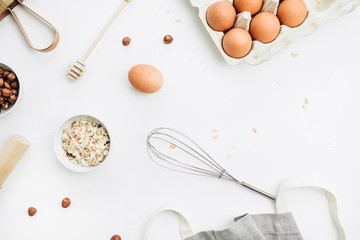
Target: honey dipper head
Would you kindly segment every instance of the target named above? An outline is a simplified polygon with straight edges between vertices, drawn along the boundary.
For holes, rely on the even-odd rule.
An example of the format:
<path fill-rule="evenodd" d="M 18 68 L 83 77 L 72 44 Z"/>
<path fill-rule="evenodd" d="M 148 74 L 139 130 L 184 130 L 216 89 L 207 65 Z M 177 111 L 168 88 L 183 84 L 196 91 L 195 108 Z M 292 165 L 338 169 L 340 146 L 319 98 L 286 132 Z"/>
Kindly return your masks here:
<path fill-rule="evenodd" d="M 80 78 L 85 70 L 85 65 L 82 61 L 78 60 L 77 60 L 69 70 L 66 76 L 71 80 L 75 81 L 76 80 Z"/>

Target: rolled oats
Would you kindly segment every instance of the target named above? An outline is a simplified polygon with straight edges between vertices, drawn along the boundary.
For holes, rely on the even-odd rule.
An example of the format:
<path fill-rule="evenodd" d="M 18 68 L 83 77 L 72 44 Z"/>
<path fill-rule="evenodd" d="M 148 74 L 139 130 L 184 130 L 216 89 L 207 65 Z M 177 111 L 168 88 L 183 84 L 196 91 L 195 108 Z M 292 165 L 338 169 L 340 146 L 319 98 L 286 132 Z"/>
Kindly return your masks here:
<path fill-rule="evenodd" d="M 79 121 L 78 120 L 74 121 L 68 129 L 64 129 L 62 133 L 62 147 L 64 151 L 64 154 L 73 164 L 86 167 L 93 167 L 99 165 L 105 159 L 109 152 L 110 146 L 110 140 L 107 132 L 102 126 L 97 124 L 94 122 L 83 119 Z"/>

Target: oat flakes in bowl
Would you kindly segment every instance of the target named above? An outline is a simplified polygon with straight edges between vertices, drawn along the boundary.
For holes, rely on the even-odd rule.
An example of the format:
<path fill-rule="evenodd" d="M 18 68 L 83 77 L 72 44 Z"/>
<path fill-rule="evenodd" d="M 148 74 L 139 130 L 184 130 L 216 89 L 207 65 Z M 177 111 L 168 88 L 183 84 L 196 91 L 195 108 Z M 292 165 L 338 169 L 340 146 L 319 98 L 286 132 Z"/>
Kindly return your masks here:
<path fill-rule="evenodd" d="M 55 137 L 55 149 L 58 159 L 64 166 L 73 171 L 80 172 L 88 172 L 96 169 L 103 164 L 109 153 L 110 149 L 110 136 L 104 124 L 97 119 L 93 117 L 85 115 L 79 115 L 68 120 L 61 126 Z"/>

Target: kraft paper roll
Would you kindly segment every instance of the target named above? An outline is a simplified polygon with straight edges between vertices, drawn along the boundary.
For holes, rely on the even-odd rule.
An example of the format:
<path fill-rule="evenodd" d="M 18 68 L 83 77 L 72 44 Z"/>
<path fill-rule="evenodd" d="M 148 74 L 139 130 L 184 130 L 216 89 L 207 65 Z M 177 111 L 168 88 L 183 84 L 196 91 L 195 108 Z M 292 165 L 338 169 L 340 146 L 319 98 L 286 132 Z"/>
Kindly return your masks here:
<path fill-rule="evenodd" d="M 0 188 L 1 190 L 2 185 L 5 181 L 16 165 L 30 146 L 30 142 L 24 137 L 19 135 L 13 135 L 6 145 L 0 153 Z"/>

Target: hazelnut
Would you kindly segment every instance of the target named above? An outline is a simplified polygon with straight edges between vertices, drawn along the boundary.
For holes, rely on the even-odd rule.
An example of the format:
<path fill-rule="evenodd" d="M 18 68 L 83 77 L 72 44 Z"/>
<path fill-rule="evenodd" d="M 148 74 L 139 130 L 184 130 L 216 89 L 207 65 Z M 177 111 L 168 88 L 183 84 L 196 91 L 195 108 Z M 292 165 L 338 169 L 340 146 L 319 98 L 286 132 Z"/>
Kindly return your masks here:
<path fill-rule="evenodd" d="M 3 104 L 5 102 L 5 98 L 4 97 L 0 97 L 0 104 Z"/>
<path fill-rule="evenodd" d="M 121 237 L 119 235 L 116 235 L 112 236 L 111 240 L 121 240 Z"/>
<path fill-rule="evenodd" d="M 4 71 L 3 74 L 3 78 L 6 78 L 7 76 L 10 72 L 8 71 Z"/>
<path fill-rule="evenodd" d="M 14 81 L 10 83 L 11 88 L 14 89 L 18 89 L 19 87 L 19 83 L 16 81 Z"/>
<path fill-rule="evenodd" d="M 0 87 L 2 87 L 4 83 L 4 79 L 2 78 L 0 78 Z"/>
<path fill-rule="evenodd" d="M 171 44 L 173 41 L 173 37 L 170 35 L 166 35 L 164 38 L 164 43 L 167 44 Z"/>
<path fill-rule="evenodd" d="M 28 214 L 29 216 L 33 216 L 37 213 L 37 209 L 33 207 L 30 207 L 28 210 Z"/>
<path fill-rule="evenodd" d="M 7 82 L 5 82 L 4 85 L 5 88 L 10 89 L 11 89 L 11 87 L 9 83 Z"/>
<path fill-rule="evenodd" d="M 10 95 L 9 101 L 12 105 L 13 104 L 17 101 L 17 96 L 13 95 L 11 97 Z"/>
<path fill-rule="evenodd" d="M 128 37 L 124 37 L 126 38 L 123 38 L 122 43 L 125 47 L 126 46 L 130 45 L 131 41 L 132 40 Z"/>
<path fill-rule="evenodd" d="M 70 206 L 71 202 L 72 201 L 68 198 L 64 198 L 62 201 L 62 207 L 64 208 L 68 208 Z"/>
<path fill-rule="evenodd" d="M 14 81 L 16 78 L 15 74 L 14 73 L 10 73 L 7 75 L 7 79 L 10 81 Z"/>
<path fill-rule="evenodd" d="M 11 95 L 11 90 L 7 89 L 8 88 L 3 88 L 2 91 L 2 96 L 7 98 L 8 97 L 12 96 Z"/>
<path fill-rule="evenodd" d="M 9 102 L 6 102 L 5 100 L 5 102 L 1 104 L 1 108 L 4 110 L 8 109 L 10 105 L 9 106 Z"/>
<path fill-rule="evenodd" d="M 17 96 L 18 94 L 18 90 L 12 89 L 11 91 L 13 95 Z M 1 93 L 0 95 L 1 97 Z"/>

